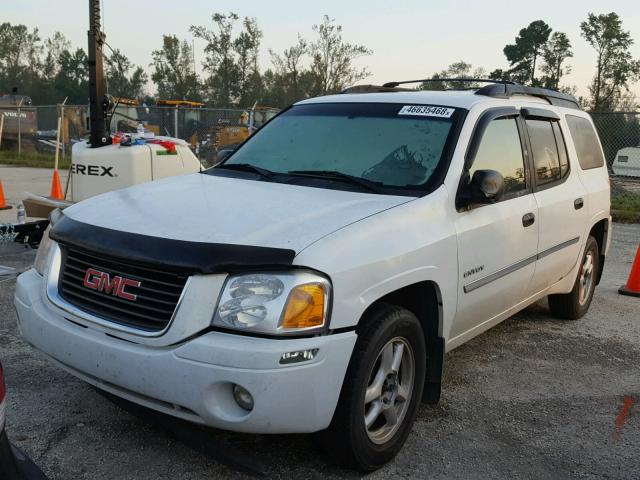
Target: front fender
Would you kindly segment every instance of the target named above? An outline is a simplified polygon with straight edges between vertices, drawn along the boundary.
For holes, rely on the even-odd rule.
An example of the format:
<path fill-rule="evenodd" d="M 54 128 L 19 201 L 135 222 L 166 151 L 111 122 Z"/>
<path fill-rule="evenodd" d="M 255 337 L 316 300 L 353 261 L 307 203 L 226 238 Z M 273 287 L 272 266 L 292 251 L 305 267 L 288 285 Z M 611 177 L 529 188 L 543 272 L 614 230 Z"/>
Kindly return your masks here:
<path fill-rule="evenodd" d="M 294 260 L 294 264 L 313 268 L 326 273 L 332 280 L 334 296 L 330 329 L 354 327 L 369 306 L 382 297 L 401 288 L 420 282 L 431 281 L 437 285 L 442 295 L 443 313 L 439 332 L 446 340 L 456 311 L 458 274 L 456 234 L 452 222 L 447 220 L 447 192 L 444 186 L 430 195 L 363 219 L 319 240 L 298 254 Z"/>

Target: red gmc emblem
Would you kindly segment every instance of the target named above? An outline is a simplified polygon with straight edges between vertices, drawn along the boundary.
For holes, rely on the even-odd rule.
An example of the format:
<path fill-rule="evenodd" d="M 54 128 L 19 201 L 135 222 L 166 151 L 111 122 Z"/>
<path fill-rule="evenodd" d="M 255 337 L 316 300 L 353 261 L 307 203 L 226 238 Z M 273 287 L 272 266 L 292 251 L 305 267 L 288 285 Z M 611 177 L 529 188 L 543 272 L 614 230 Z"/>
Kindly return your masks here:
<path fill-rule="evenodd" d="M 89 267 L 86 271 L 83 282 L 83 286 L 87 288 L 115 296 L 127 300 L 136 301 L 138 296 L 125 291 L 125 287 L 129 286 L 134 287 L 140 287 L 142 282 L 119 276 L 115 276 L 111 277 L 109 273 L 103 272 Z"/>

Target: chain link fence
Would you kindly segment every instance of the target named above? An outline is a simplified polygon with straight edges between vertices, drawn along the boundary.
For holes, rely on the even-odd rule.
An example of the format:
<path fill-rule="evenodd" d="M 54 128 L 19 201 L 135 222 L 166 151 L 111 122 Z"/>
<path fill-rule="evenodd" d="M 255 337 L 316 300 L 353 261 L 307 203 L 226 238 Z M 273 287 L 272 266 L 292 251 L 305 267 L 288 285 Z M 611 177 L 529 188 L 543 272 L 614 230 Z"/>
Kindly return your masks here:
<path fill-rule="evenodd" d="M 205 162 L 212 162 L 220 149 L 239 144 L 276 113 L 276 109 L 259 107 L 250 109 L 220 109 L 205 107 L 185 107 L 151 106 L 132 104 L 119 104 L 109 123 L 110 132 L 135 132 L 140 122 L 147 129 L 158 135 L 177 137 L 188 142 L 196 155 Z M 73 144 L 86 138 L 88 131 L 87 125 L 88 109 L 86 105 L 4 106 L 0 107 L 0 150 L 14 152 L 18 155 L 37 153 L 54 153 L 59 118 L 61 123 L 60 138 L 62 159 L 69 156 Z M 640 176 L 640 112 L 591 113 L 602 143 L 609 170 L 616 175 Z"/>
<path fill-rule="evenodd" d="M 63 156 L 69 154 L 72 144 L 83 139 L 86 133 L 87 106 L 64 106 L 53 105 L 39 106 L 15 106 L 1 105 L 0 110 L 0 150 L 12 152 L 19 157 L 23 155 L 54 153 L 57 138 L 58 120 L 60 118 L 60 140 L 61 152 Z"/>
<path fill-rule="evenodd" d="M 157 135 L 175 137 L 186 141 L 199 158 L 208 162 L 213 162 L 219 149 L 239 144 L 258 128 L 277 113 L 277 109 L 262 107 L 247 109 L 220 109 L 204 107 L 179 107 L 151 106 L 132 104 L 119 104 L 108 122 L 109 132 L 135 132 L 140 124 Z M 53 154 L 56 146 L 58 123 L 60 119 L 60 142 L 62 159 L 70 155 L 72 145 L 87 138 L 88 134 L 88 109 L 87 105 L 13 106 L 2 105 L 0 109 L 0 150 L 12 152 L 17 156 L 36 154 Z"/>
<path fill-rule="evenodd" d="M 640 112 L 611 112 L 609 113 L 591 113 L 592 117 L 600 138 L 609 170 L 612 174 L 624 176 L 640 177 Z"/>
<path fill-rule="evenodd" d="M 197 156 L 206 163 L 214 162 L 218 151 L 223 148 L 237 145 L 246 139 L 252 131 L 259 127 L 269 118 L 277 113 L 277 109 L 219 109 L 204 107 L 191 108 L 187 107 L 172 107 L 121 105 L 116 110 L 109 123 L 110 132 L 134 132 L 140 123 L 156 135 L 176 137 L 186 141 Z"/>

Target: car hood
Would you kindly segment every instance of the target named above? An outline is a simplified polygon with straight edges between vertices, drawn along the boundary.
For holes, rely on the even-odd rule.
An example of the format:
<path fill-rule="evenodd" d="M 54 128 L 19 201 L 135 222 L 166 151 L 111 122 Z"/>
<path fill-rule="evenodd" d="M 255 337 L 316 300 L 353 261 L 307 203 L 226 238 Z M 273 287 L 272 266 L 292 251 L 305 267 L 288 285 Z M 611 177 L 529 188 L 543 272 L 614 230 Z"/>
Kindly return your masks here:
<path fill-rule="evenodd" d="M 191 174 L 152 182 L 100 195 L 71 206 L 64 211 L 65 216 L 80 222 L 108 229 L 162 238 L 196 242 L 258 246 L 290 249 L 297 253 L 318 239 L 361 219 L 412 200 L 412 197 L 384 195 L 345 191 L 201 174 Z"/>

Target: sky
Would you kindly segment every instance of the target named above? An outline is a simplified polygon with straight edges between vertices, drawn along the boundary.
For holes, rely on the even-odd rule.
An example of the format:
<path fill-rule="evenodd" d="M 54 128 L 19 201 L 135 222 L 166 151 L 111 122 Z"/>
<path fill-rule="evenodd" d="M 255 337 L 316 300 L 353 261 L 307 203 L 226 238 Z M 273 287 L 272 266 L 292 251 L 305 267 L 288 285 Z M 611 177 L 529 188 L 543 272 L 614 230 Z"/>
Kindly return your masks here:
<path fill-rule="evenodd" d="M 185 0 L 168 2 L 144 0 L 103 0 L 103 27 L 110 45 L 121 50 L 134 62 L 150 71 L 151 51 L 161 46 L 163 34 L 174 34 L 183 39 L 193 40 L 188 28 L 192 25 L 212 25 L 211 13 L 232 11 L 243 17 L 255 17 L 264 34 L 260 62 L 263 69 L 270 66 L 268 49 L 280 52 L 295 43 L 298 33 L 309 40 L 313 38 L 312 25 L 320 23 L 325 13 L 343 27 L 343 37 L 349 42 L 364 45 L 374 51 L 372 55 L 357 60 L 357 65 L 367 68 L 371 74 L 363 83 L 379 84 L 394 80 L 427 78 L 456 61 L 463 60 L 488 71 L 508 66 L 501 49 L 508 43 L 512 43 L 519 30 L 534 20 L 542 19 L 555 30 L 567 33 L 573 45 L 574 57 L 569 62 L 573 71 L 562 80 L 563 84 L 577 87 L 580 95 L 588 94 L 587 87 L 594 73 L 595 52 L 580 35 L 579 23 L 590 13 L 617 12 L 636 42 L 631 51 L 635 58 L 640 58 L 640 5 L 637 0 L 594 0 L 566 1 L 538 0 L 534 2 L 489 0 L 479 1 L 385 0 L 348 1 L 328 0 L 306 2 L 299 0 L 246 0 L 239 2 L 216 2 L 201 0 Z M 42 38 L 60 30 L 74 45 L 86 47 L 88 23 L 88 0 L 7 0 L 2 7 L 0 20 L 39 28 Z M 196 69 L 201 70 L 204 42 L 195 39 Z M 640 98 L 640 84 L 636 83 L 631 90 Z"/>

